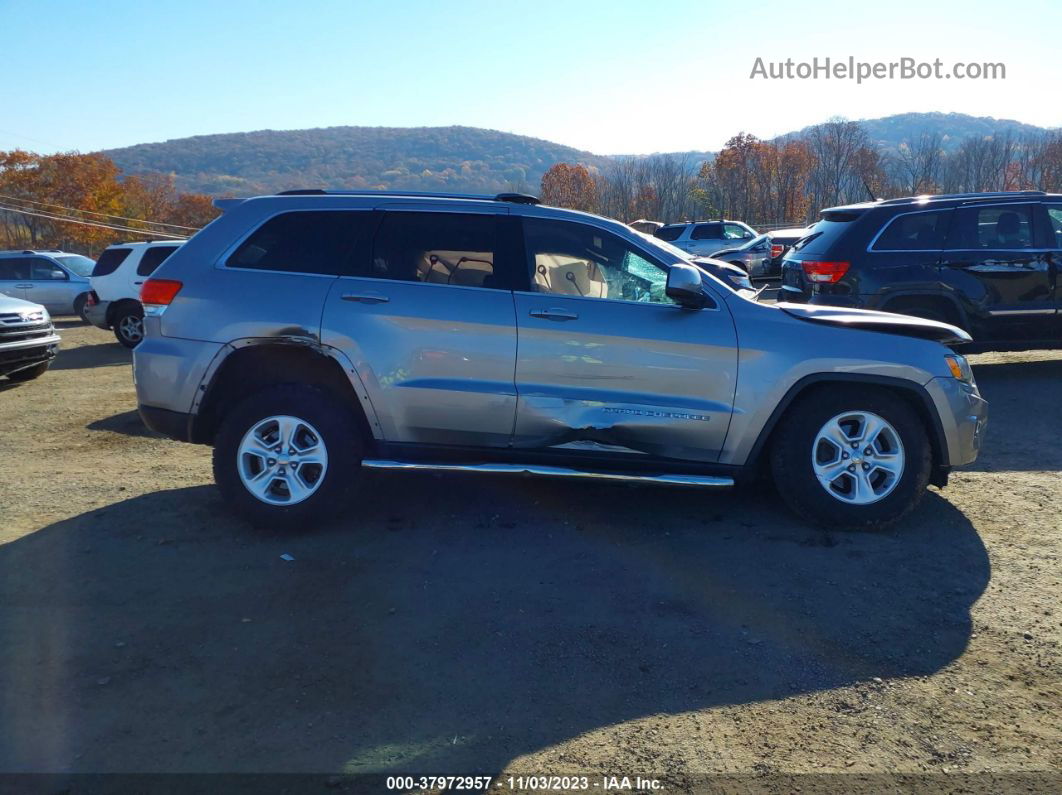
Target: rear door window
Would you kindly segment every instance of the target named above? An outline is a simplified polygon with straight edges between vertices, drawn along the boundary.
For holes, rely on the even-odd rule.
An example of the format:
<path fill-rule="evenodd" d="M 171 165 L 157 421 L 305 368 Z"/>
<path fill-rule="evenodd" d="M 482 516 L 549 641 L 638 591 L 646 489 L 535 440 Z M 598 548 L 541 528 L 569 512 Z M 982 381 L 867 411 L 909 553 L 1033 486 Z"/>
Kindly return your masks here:
<path fill-rule="evenodd" d="M 676 225 L 674 226 L 666 226 L 659 229 L 654 232 L 654 236 L 665 241 L 672 242 L 678 239 L 682 234 L 685 228 L 685 225 Z"/>
<path fill-rule="evenodd" d="M 99 257 L 92 271 L 91 276 L 96 277 L 106 276 L 112 274 L 130 254 L 133 249 L 127 248 L 108 248 Z"/>
<path fill-rule="evenodd" d="M 691 234 L 691 239 L 695 240 L 714 239 L 724 239 L 723 223 L 707 223 L 696 225 Z"/>
<path fill-rule="evenodd" d="M 272 217 L 250 235 L 226 260 L 225 267 L 305 274 L 341 275 L 352 273 L 352 262 L 357 246 L 369 244 L 376 216 L 368 211 L 346 210 L 328 211 L 292 211 Z"/>
<path fill-rule="evenodd" d="M 944 246 L 953 213 L 952 209 L 932 212 L 923 212 L 899 215 L 892 219 L 881 233 L 872 246 L 872 251 L 900 251 L 939 250 Z"/>
<path fill-rule="evenodd" d="M 158 246 L 149 248 L 144 253 L 137 267 L 136 272 L 138 276 L 148 276 L 154 272 L 161 263 L 177 250 L 177 246 Z"/>
<path fill-rule="evenodd" d="M 508 289 L 501 272 L 495 273 L 495 257 L 498 246 L 497 217 L 489 214 L 404 212 L 385 212 L 376 235 L 368 273 L 362 274 L 369 277 L 455 286 Z"/>
<path fill-rule="evenodd" d="M 29 263 L 27 258 L 15 257 L 0 258 L 0 280 L 6 281 L 23 280 L 28 279 L 29 273 Z"/>
<path fill-rule="evenodd" d="M 1034 204 L 1009 204 L 1007 205 L 975 206 L 961 208 L 957 211 L 956 228 L 949 239 L 948 248 L 968 250 L 1018 250 L 1033 247 L 1033 218 Z"/>

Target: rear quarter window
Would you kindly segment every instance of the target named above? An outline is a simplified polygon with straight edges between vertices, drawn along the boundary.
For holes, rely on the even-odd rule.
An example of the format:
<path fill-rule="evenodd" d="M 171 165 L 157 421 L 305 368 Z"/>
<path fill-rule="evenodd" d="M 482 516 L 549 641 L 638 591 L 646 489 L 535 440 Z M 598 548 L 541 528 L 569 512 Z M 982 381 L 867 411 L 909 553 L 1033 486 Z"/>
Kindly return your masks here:
<path fill-rule="evenodd" d="M 851 231 L 862 214 L 856 213 L 830 213 L 816 224 L 812 233 L 795 244 L 791 250 L 803 254 L 824 254 L 841 241 L 844 236 Z"/>
<path fill-rule="evenodd" d="M 310 274 L 337 275 L 351 274 L 356 247 L 370 245 L 375 216 L 371 211 L 345 210 L 327 210 L 323 211 L 291 211 L 272 217 L 255 230 L 226 260 L 225 267 Z"/>
<path fill-rule="evenodd" d="M 95 265 L 91 274 L 92 277 L 98 277 L 112 274 L 130 254 L 133 249 L 127 248 L 107 248 L 100 256 Z"/>

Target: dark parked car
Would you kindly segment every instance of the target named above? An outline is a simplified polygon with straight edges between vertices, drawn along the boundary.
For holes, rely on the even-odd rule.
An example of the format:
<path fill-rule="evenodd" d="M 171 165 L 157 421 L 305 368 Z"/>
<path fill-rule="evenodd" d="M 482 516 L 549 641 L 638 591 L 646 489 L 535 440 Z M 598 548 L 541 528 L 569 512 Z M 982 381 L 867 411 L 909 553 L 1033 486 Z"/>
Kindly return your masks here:
<path fill-rule="evenodd" d="M 780 278 L 782 265 L 785 256 L 793 245 L 801 239 L 812 233 L 815 224 L 805 228 L 791 228 L 774 230 L 767 232 L 771 245 L 770 259 L 766 269 L 768 278 Z"/>
<path fill-rule="evenodd" d="M 964 328 L 978 341 L 1056 340 L 1062 337 L 1060 267 L 1062 260 L 1062 195 L 1031 191 L 910 197 L 826 209 L 811 234 L 797 243 L 784 260 L 782 300 L 883 310 L 939 320 Z"/>

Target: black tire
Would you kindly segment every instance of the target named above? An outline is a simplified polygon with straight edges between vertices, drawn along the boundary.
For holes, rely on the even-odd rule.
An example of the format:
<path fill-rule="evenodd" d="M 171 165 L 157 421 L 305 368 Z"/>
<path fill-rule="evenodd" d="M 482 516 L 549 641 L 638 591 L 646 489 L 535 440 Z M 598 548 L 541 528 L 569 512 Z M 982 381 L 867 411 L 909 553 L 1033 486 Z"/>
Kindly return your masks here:
<path fill-rule="evenodd" d="M 795 402 L 781 419 L 773 439 L 770 461 L 774 483 L 783 500 L 802 518 L 831 529 L 881 529 L 896 522 L 913 509 L 926 491 L 932 468 L 932 453 L 927 429 L 916 411 L 900 396 L 881 387 L 841 385 L 821 388 Z M 812 464 L 813 446 L 818 433 L 830 419 L 847 412 L 872 412 L 887 421 L 895 430 L 903 446 L 904 468 L 891 491 L 877 501 L 862 505 L 850 504 L 833 495 L 819 482 Z"/>
<path fill-rule="evenodd" d="M 216 483 L 226 501 L 255 526 L 266 529 L 307 530 L 335 516 L 348 505 L 360 480 L 363 443 L 356 418 L 350 407 L 320 388 L 296 384 L 281 384 L 268 387 L 246 398 L 225 415 L 216 434 L 213 455 L 213 470 Z M 315 491 L 303 501 L 288 505 L 270 504 L 253 495 L 244 484 L 239 473 L 239 448 L 246 434 L 265 418 L 288 415 L 308 423 L 317 431 L 327 453 L 327 466 Z"/>
<path fill-rule="evenodd" d="M 135 348 L 143 340 L 143 308 L 138 304 L 129 304 L 119 308 L 114 315 L 112 327 L 117 341 L 125 347 L 131 349 Z"/>
<path fill-rule="evenodd" d="M 13 382 L 23 382 L 32 380 L 41 376 L 49 369 L 50 361 L 45 361 L 33 367 L 24 369 L 8 374 L 8 379 Z"/>
<path fill-rule="evenodd" d="M 85 307 L 87 302 L 88 294 L 84 293 L 74 298 L 73 307 L 75 314 L 83 321 L 81 322 L 90 323 L 85 313 Z"/>

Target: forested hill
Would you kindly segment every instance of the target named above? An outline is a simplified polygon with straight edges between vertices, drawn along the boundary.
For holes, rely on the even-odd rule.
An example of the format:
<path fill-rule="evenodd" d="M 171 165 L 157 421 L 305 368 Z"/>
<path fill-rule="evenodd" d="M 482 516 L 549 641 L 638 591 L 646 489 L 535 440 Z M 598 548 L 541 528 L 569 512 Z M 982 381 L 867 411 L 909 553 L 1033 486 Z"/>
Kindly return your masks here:
<path fill-rule="evenodd" d="M 558 161 L 602 164 L 608 159 L 552 142 L 492 130 L 455 126 L 414 128 L 336 127 L 288 131 L 271 130 L 190 137 L 105 151 L 126 174 L 175 173 L 179 189 L 221 195 L 242 195 L 303 187 L 356 188 L 393 188 L 430 191 L 498 192 L 509 189 L 537 190 L 543 173 Z"/>
<path fill-rule="evenodd" d="M 286 131 L 269 130 L 191 137 L 104 151 L 126 174 L 173 173 L 180 190 L 222 195 L 247 195 L 300 187 L 371 188 L 492 193 L 505 190 L 538 191 L 542 174 L 556 162 L 577 162 L 601 168 L 614 159 L 548 141 L 491 130 L 459 126 L 445 127 L 398 128 L 348 126 Z M 1015 121 L 948 113 L 910 113 L 860 121 L 871 141 L 883 149 L 895 151 L 903 141 L 914 141 L 923 133 L 940 133 L 942 147 L 950 150 L 966 137 L 1039 132 L 1041 128 Z M 713 157 L 710 151 L 688 154 L 689 163 Z"/>

